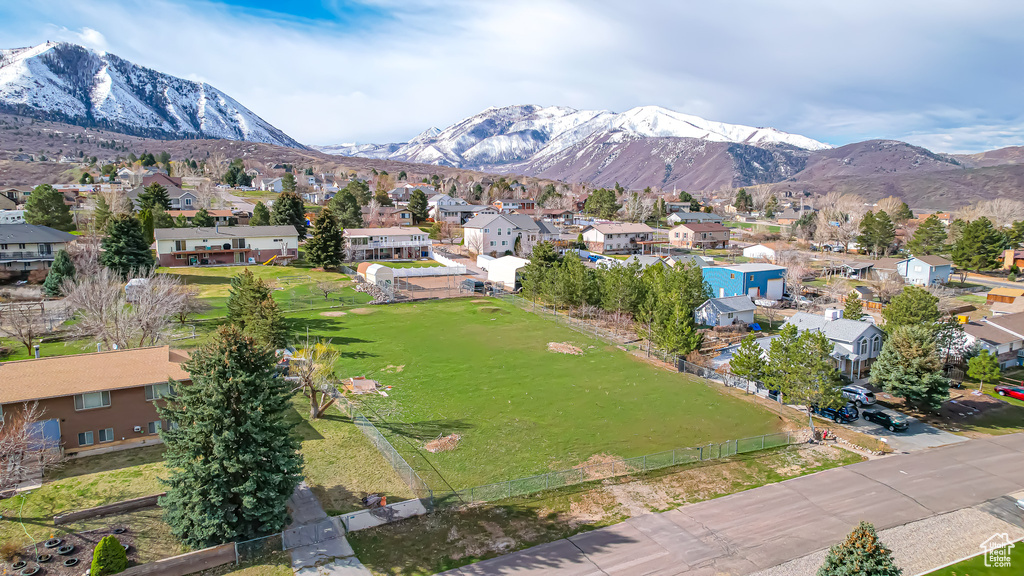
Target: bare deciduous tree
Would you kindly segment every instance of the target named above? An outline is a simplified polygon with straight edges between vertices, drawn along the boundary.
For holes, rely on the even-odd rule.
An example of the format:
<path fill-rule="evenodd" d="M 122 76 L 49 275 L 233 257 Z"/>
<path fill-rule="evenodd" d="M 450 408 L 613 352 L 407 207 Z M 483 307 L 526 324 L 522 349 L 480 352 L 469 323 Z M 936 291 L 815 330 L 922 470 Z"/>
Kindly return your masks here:
<path fill-rule="evenodd" d="M 649 219 L 653 209 L 653 201 L 648 198 L 644 198 L 640 193 L 631 193 L 628 197 L 623 207 L 624 217 L 627 221 L 642 223 Z"/>
<path fill-rule="evenodd" d="M 779 303 L 775 302 L 769 303 L 765 301 L 761 301 L 758 305 L 758 311 L 769 320 L 769 329 L 774 328 L 775 324 L 781 313 Z"/>
<path fill-rule="evenodd" d="M 26 403 L 19 409 L 7 405 L 4 419 L 0 421 L 0 493 L 17 488 L 22 483 L 35 476 L 41 476 L 46 469 L 56 467 L 65 459 L 59 445 L 59 438 L 48 438 L 44 435 L 42 426 L 44 411 L 35 403 Z"/>
<path fill-rule="evenodd" d="M 334 403 L 335 399 L 332 393 L 336 392 L 337 378 L 334 371 L 334 367 L 340 355 L 339 351 L 332 347 L 330 340 L 322 341 L 315 339 L 310 340 L 307 336 L 305 346 L 296 352 L 289 364 L 289 375 L 298 378 L 298 385 L 295 391 L 300 391 L 310 399 L 310 419 L 319 419 L 328 407 Z"/>
<path fill-rule="evenodd" d="M 197 286 L 180 285 L 178 288 L 181 294 L 181 303 L 174 315 L 180 324 L 184 325 L 189 316 L 203 312 L 210 309 L 209 305 L 199 298 L 200 290 Z"/>
<path fill-rule="evenodd" d="M 43 301 L 32 303 L 11 303 L 0 306 L 0 334 L 8 337 L 23 345 L 28 353 L 32 354 L 33 346 L 46 332 L 46 324 L 43 312 Z"/>
<path fill-rule="evenodd" d="M 879 299 L 883 303 L 888 303 L 891 299 L 902 291 L 904 287 L 904 280 L 898 273 L 891 273 L 882 277 L 875 285 L 875 292 Z"/>
<path fill-rule="evenodd" d="M 460 227 L 454 223 L 449 221 L 443 221 L 439 223 L 438 239 L 443 242 L 443 241 L 448 240 L 449 244 L 453 244 L 457 235 L 460 231 Z"/>
<path fill-rule="evenodd" d="M 323 294 L 325 300 L 328 300 L 330 294 L 341 290 L 341 286 L 339 283 L 330 281 L 319 281 L 314 285 L 317 291 Z"/>

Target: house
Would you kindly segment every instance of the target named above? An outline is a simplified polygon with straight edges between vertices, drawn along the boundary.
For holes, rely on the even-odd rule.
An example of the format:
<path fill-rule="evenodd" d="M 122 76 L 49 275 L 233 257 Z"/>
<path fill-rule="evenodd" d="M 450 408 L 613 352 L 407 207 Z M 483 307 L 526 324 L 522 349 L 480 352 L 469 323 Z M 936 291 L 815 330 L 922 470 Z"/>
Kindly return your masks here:
<path fill-rule="evenodd" d="M 802 312 L 798 312 L 788 319 L 784 325 L 794 325 L 800 333 L 809 330 L 820 331 L 834 344 L 832 355 L 840 372 L 847 375 L 852 379 L 866 377 L 870 366 L 880 353 L 882 348 L 883 334 L 882 330 L 872 322 L 842 318 L 842 310 L 831 310 L 829 314 L 819 315 Z"/>
<path fill-rule="evenodd" d="M 385 227 L 381 228 L 346 229 L 343 232 L 346 242 L 346 249 L 350 261 L 359 261 L 395 259 L 413 259 L 426 258 L 430 256 L 432 243 L 427 233 L 415 227 Z"/>
<path fill-rule="evenodd" d="M 458 225 L 463 225 L 473 218 L 480 215 L 489 215 L 498 214 L 497 209 L 489 205 L 451 204 L 438 204 L 430 212 L 431 216 L 435 221 L 442 222 L 449 222 Z"/>
<path fill-rule="evenodd" d="M 185 190 L 174 186 L 165 186 L 167 193 L 171 205 L 170 210 L 181 210 L 198 209 L 199 205 L 198 198 L 194 192 L 189 190 Z M 145 192 L 144 187 L 138 185 L 127 193 L 128 198 L 132 200 L 133 204 L 138 208 L 139 204 L 138 196 Z"/>
<path fill-rule="evenodd" d="M 78 238 L 74 235 L 44 226 L 22 223 L 18 224 L 0 224 L 0 271 L 22 275 L 33 270 L 48 270 L 59 251 Z"/>
<path fill-rule="evenodd" d="M 19 205 L 23 205 L 27 200 L 30 195 L 32 190 L 27 188 L 20 188 L 11 187 L 0 190 L 0 196 L 12 201 L 9 203 L 0 198 L 0 208 L 5 208 L 14 209 Z"/>
<path fill-rule="evenodd" d="M 26 223 L 24 217 L 24 210 L 0 209 L 0 225 L 9 224 L 22 224 Z"/>
<path fill-rule="evenodd" d="M 686 202 L 677 200 L 673 201 L 667 201 L 664 203 L 666 212 L 669 214 L 684 213 L 690 212 L 691 202 L 687 201 Z"/>
<path fill-rule="evenodd" d="M 283 177 L 269 177 L 267 178 L 260 178 L 255 183 L 257 188 L 262 191 L 270 191 L 280 193 L 283 191 Z"/>
<path fill-rule="evenodd" d="M 897 271 L 907 283 L 922 286 L 930 286 L 936 284 L 945 284 L 952 273 L 952 263 L 938 256 L 923 256 L 905 259 L 897 263 Z"/>
<path fill-rule="evenodd" d="M 521 199 L 505 198 L 492 201 L 492 205 L 496 207 L 500 212 L 523 211 L 533 210 L 537 208 L 537 204 L 535 200 L 531 199 Z"/>
<path fill-rule="evenodd" d="M 414 184 L 406 183 L 387 192 L 387 195 L 395 202 L 407 203 L 410 199 L 413 192 L 417 190 L 421 191 L 429 198 L 436 195 L 436 189 L 432 186 L 425 184 Z"/>
<path fill-rule="evenodd" d="M 534 209 L 532 210 L 514 210 L 512 214 L 521 214 L 533 217 L 538 217 L 545 221 L 552 222 L 566 226 L 572 225 L 575 214 L 572 210 L 554 209 Z"/>
<path fill-rule="evenodd" d="M 692 249 L 725 248 L 728 244 L 730 236 L 730 230 L 723 225 L 718 223 L 683 223 L 669 230 L 669 243 L 673 246 L 681 248 Z"/>
<path fill-rule="evenodd" d="M 163 228 L 155 230 L 157 260 L 160 266 L 168 267 L 194 265 L 264 263 L 274 260 L 290 260 L 297 257 L 298 233 L 292 225 L 258 226 L 217 226 L 213 227 L 181 228 Z"/>
<path fill-rule="evenodd" d="M 44 430 L 52 425 L 65 452 L 70 455 L 132 448 L 161 442 L 158 433 L 169 424 L 161 420 L 154 406 L 156 400 L 174 393 L 168 380 L 173 379 L 187 386 L 191 377 L 179 365 L 188 358 L 186 354 L 165 346 L 150 347 L 6 362 L 0 365 L 0 410 L 5 415 L 15 414 L 28 403 L 37 402 L 45 417 Z"/>
<path fill-rule="evenodd" d="M 774 263 L 776 259 L 777 254 L 774 248 L 761 244 L 757 244 L 743 249 L 742 256 L 756 260 L 765 260 Z"/>
<path fill-rule="evenodd" d="M 666 265 L 672 267 L 677 263 L 677 259 L 670 256 L 664 257 L 653 255 L 643 255 L 633 254 L 621 261 L 613 259 L 610 259 L 614 262 L 619 262 L 624 266 L 628 266 L 637 263 L 642 271 L 652 265 Z"/>
<path fill-rule="evenodd" d="M 990 305 L 996 303 L 1003 303 L 1012 304 L 1019 298 L 1024 295 L 1024 289 L 1020 288 L 1000 287 L 996 287 L 986 294 L 986 304 Z"/>
<path fill-rule="evenodd" d="M 850 279 L 856 279 L 861 280 L 873 277 L 875 263 L 866 261 L 848 261 L 846 262 L 840 262 L 832 264 L 826 264 L 823 268 L 823 272 L 828 275 L 835 275 Z"/>
<path fill-rule="evenodd" d="M 670 215 L 668 220 L 673 223 L 681 224 L 694 223 L 715 223 L 722 224 L 723 220 L 722 216 L 713 213 L 697 212 L 678 212 Z"/>
<path fill-rule="evenodd" d="M 794 224 L 803 216 L 803 212 L 792 209 L 787 209 L 777 215 L 775 219 L 778 224 L 784 226 L 789 226 Z"/>
<path fill-rule="evenodd" d="M 214 219 L 215 223 L 228 226 L 238 223 L 233 211 L 224 209 L 226 210 L 207 210 L 208 214 Z M 168 210 L 167 214 L 171 217 L 176 219 L 180 216 L 184 216 L 187 223 L 191 225 L 193 219 L 199 210 Z"/>
<path fill-rule="evenodd" d="M 1003 252 L 1003 257 L 1002 270 L 1010 270 L 1016 266 L 1018 270 L 1024 269 L 1024 250 L 1008 249 Z"/>
<path fill-rule="evenodd" d="M 3 193 L 0 193 L 0 210 L 13 210 L 17 208 L 18 202 L 14 198 Z"/>
<path fill-rule="evenodd" d="M 405 226 L 411 226 L 413 222 L 411 211 L 406 207 L 378 206 L 375 212 L 371 214 L 371 210 L 369 206 L 362 206 L 361 211 L 364 225 L 371 228 L 376 227 Z"/>
<path fill-rule="evenodd" d="M 582 232 L 585 243 L 591 252 L 606 254 L 628 254 L 639 253 L 643 251 L 641 242 L 651 242 L 654 238 L 654 230 L 646 224 L 638 223 L 625 223 L 609 222 L 607 223 L 600 223 L 585 227 Z"/>
<path fill-rule="evenodd" d="M 531 262 L 526 259 L 514 256 L 504 256 L 488 262 L 488 281 L 502 284 L 507 290 L 513 290 L 518 288 L 520 279 L 519 272 Z"/>
<path fill-rule="evenodd" d="M 746 325 L 754 323 L 754 314 L 756 310 L 756 306 L 750 296 L 742 295 L 729 297 L 708 299 L 694 311 L 695 323 L 708 326 L 730 326 L 736 324 Z"/>
<path fill-rule="evenodd" d="M 536 221 L 526 215 L 504 213 L 502 214 L 483 214 L 475 217 L 465 223 L 463 227 L 464 246 L 470 251 L 476 254 L 490 254 L 495 255 L 516 252 L 517 243 L 520 255 L 529 255 L 536 244 L 546 241 L 551 242 L 559 240 L 560 232 L 550 224 L 542 221 Z"/>
<path fill-rule="evenodd" d="M 784 292 L 784 279 L 786 272 L 786 268 L 771 264 L 750 263 L 725 266 L 704 267 L 702 270 L 704 279 L 711 287 L 713 296 L 721 298 L 730 296 L 747 295 L 754 299 L 761 298 L 772 300 L 781 300 Z"/>
<path fill-rule="evenodd" d="M 159 184 L 165 187 L 174 187 L 181 188 L 182 184 L 182 177 L 173 177 L 161 172 L 157 173 L 143 176 L 141 182 L 141 186 L 146 187 L 152 184 Z"/>
<path fill-rule="evenodd" d="M 433 211 L 434 208 L 440 206 L 467 205 L 467 201 L 461 198 L 456 197 L 452 197 L 446 194 L 436 194 L 428 197 L 428 211 Z"/>
<path fill-rule="evenodd" d="M 962 325 L 967 338 L 967 345 L 977 345 L 996 355 L 1000 365 L 1003 369 L 1018 365 L 1018 357 L 1024 347 L 1024 312 L 1017 312 L 970 322 Z"/>

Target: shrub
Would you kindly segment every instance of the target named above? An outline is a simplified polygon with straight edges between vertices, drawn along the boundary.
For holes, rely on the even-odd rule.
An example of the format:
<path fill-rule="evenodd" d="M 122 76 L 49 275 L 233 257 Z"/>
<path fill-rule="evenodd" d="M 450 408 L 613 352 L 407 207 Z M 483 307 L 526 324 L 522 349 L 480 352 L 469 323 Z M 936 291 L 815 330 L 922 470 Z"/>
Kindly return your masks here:
<path fill-rule="evenodd" d="M 48 274 L 48 270 L 39 269 L 31 270 L 28 275 L 28 282 L 31 284 L 40 284 L 44 282 Z"/>
<path fill-rule="evenodd" d="M 105 576 L 118 573 L 124 571 L 128 566 L 126 551 L 124 547 L 118 539 L 112 535 L 108 535 L 101 539 L 95 548 L 90 572 L 90 576 Z"/>
<path fill-rule="evenodd" d="M 12 541 L 7 541 L 0 545 L 0 559 L 9 562 L 13 562 L 15 559 L 20 557 L 22 551 L 18 544 Z"/>

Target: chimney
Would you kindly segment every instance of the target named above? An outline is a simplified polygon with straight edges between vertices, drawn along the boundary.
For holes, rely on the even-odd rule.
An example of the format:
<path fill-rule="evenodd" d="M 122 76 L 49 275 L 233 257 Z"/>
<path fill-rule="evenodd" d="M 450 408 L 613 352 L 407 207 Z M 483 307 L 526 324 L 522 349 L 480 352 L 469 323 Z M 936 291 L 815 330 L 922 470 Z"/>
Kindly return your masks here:
<path fill-rule="evenodd" d="M 38 344 L 34 345 L 34 354 L 36 359 L 40 359 L 40 347 Z"/>

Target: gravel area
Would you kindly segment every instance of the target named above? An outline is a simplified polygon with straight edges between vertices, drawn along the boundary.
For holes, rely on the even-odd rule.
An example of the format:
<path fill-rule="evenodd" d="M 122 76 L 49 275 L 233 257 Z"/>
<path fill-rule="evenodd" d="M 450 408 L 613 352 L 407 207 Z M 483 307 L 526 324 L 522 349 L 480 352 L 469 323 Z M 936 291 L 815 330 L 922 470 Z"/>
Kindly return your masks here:
<path fill-rule="evenodd" d="M 968 508 L 880 531 L 879 539 L 893 551 L 897 565 L 902 568 L 904 576 L 913 576 L 931 571 L 939 567 L 981 552 L 980 544 L 996 533 L 1007 533 L 1013 540 L 1024 538 L 1024 529 L 1006 522 L 975 508 Z M 804 576 L 815 574 L 824 561 L 828 550 L 822 550 L 771 568 L 754 573 L 748 576 Z"/>

